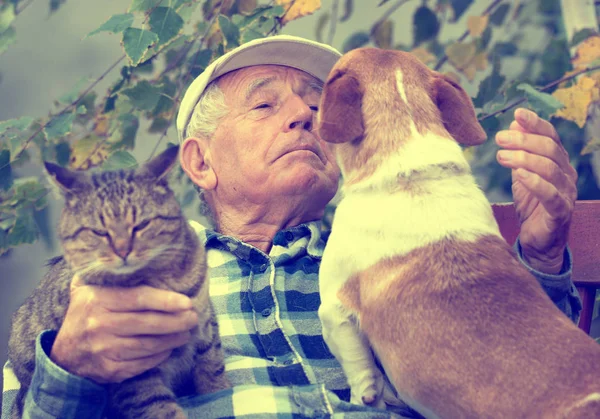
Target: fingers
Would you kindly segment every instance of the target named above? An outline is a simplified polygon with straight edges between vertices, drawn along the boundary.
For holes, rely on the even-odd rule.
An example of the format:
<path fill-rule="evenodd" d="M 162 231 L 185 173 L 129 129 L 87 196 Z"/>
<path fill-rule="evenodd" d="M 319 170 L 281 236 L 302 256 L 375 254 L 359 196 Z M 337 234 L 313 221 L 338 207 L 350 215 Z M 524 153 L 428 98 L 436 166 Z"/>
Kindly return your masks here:
<path fill-rule="evenodd" d="M 577 196 L 577 171 L 571 166 L 568 154 L 562 145 L 555 130 L 549 122 L 538 117 L 533 112 L 523 109 L 519 109 L 514 113 L 517 120 L 512 123 L 509 130 L 501 131 L 496 135 L 496 143 L 505 149 L 498 152 L 497 157 L 500 164 L 511 169 L 521 168 L 533 173 L 552 184 L 566 197 L 574 202 Z"/>
<path fill-rule="evenodd" d="M 134 312 L 126 313 L 122 312 L 116 313 L 109 312 L 98 317 L 89 317 L 87 320 L 87 329 L 96 333 L 109 333 L 117 336 L 160 335 L 186 332 L 198 325 L 198 314 L 193 310 L 187 310 L 174 313 L 150 312 Z"/>
<path fill-rule="evenodd" d="M 548 137 L 557 143 L 561 143 L 559 137 L 553 125 L 548 121 L 539 117 L 538 115 L 527 109 L 519 108 L 514 112 L 515 120 L 511 126 L 511 130 L 514 124 L 514 129 L 521 130 L 521 131 Z"/>
<path fill-rule="evenodd" d="M 556 220 L 558 224 L 562 224 L 566 222 L 572 212 L 575 201 L 564 195 L 553 183 L 548 181 L 538 174 L 526 169 L 519 168 L 513 171 L 513 179 L 517 180 L 539 200 L 553 220 Z M 549 226 L 552 230 L 555 226 Z"/>
<path fill-rule="evenodd" d="M 563 169 L 555 160 L 542 154 L 522 150 L 516 149 L 499 150 L 497 154 L 499 162 L 504 166 L 513 169 L 524 169 L 530 173 L 532 173 L 549 183 L 556 189 L 564 193 L 567 197 L 572 198 L 573 193 L 576 193 L 573 183 L 567 174 Z"/>
<path fill-rule="evenodd" d="M 192 308 L 192 303 L 189 297 L 182 294 L 171 291 L 154 288 L 147 286 L 141 286 L 129 288 L 115 287 L 85 286 L 76 274 L 72 282 L 71 293 L 84 293 L 87 300 L 87 304 L 91 306 L 102 307 L 110 311 L 119 312 L 134 312 L 151 310 L 155 311 L 170 312 L 175 312 L 185 310 Z"/>
<path fill-rule="evenodd" d="M 131 361 L 152 357 L 174 349 L 186 344 L 189 340 L 191 335 L 189 331 L 158 336 L 141 336 L 121 338 L 114 338 L 98 342 L 96 347 L 91 349 L 97 354 L 108 360 L 116 362 Z"/>
<path fill-rule="evenodd" d="M 114 361 L 107 358 L 102 359 L 100 363 L 86 366 L 82 371 L 81 375 L 91 379 L 101 384 L 108 383 L 119 383 L 127 379 L 131 378 L 159 365 L 170 357 L 172 351 L 168 350 L 163 352 L 154 354 L 144 358 L 139 358 L 134 360 L 122 361 Z"/>

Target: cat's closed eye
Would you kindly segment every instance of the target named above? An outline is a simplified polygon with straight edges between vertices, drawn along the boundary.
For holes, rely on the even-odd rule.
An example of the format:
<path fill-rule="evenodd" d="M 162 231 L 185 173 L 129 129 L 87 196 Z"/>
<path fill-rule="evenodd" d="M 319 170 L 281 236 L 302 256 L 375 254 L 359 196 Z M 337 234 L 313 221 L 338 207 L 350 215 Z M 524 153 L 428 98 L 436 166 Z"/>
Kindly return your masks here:
<path fill-rule="evenodd" d="M 151 220 L 146 220 L 134 226 L 133 231 L 134 232 L 140 231 L 144 229 L 149 225 Z"/>
<path fill-rule="evenodd" d="M 109 235 L 110 234 L 106 231 L 98 230 L 94 229 L 90 229 L 91 232 L 96 235 L 102 237 L 108 237 Z"/>

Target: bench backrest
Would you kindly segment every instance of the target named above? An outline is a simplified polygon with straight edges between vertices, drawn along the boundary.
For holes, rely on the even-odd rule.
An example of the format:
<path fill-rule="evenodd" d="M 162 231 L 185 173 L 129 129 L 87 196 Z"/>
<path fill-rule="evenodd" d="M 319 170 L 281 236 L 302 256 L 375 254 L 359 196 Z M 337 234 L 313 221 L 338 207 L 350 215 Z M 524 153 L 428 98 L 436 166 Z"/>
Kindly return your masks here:
<path fill-rule="evenodd" d="M 591 201 L 577 201 L 576 203 L 569 235 L 568 244 L 573 256 L 573 280 L 581 297 L 583 305 L 579 327 L 589 334 L 590 330 L 595 299 L 596 289 L 600 288 L 600 199 Z M 492 206 L 502 234 L 508 243 L 513 245 L 519 233 L 519 221 L 512 202 L 505 204 L 493 204 Z"/>

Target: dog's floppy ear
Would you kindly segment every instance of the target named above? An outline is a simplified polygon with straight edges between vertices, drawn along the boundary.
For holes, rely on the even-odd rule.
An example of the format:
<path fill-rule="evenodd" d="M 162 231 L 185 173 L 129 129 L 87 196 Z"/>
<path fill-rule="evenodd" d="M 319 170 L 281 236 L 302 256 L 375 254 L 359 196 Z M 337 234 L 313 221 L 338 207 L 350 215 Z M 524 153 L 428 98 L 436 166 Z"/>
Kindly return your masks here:
<path fill-rule="evenodd" d="M 362 113 L 362 91 L 359 81 L 355 78 L 345 73 L 340 72 L 332 77 L 326 84 L 320 105 L 318 128 L 319 136 L 324 140 L 331 143 L 342 143 L 352 141 L 364 135 L 364 127 Z"/>
<path fill-rule="evenodd" d="M 435 72 L 433 78 L 433 92 L 432 98 L 440 111 L 444 126 L 453 138 L 461 144 L 469 146 L 482 144 L 486 140 L 487 136 L 476 117 L 474 108 L 471 100 L 461 86 L 457 84 L 449 78 L 439 73 Z"/>

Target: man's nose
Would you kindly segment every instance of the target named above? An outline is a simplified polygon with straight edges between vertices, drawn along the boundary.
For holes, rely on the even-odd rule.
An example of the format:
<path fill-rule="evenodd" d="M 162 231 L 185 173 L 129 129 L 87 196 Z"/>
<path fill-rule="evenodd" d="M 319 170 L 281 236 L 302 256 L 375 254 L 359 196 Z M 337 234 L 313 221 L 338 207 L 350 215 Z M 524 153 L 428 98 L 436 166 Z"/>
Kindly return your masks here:
<path fill-rule="evenodd" d="M 292 130 L 300 127 L 305 130 L 311 131 L 313 124 L 313 112 L 307 104 L 299 96 L 295 96 L 291 101 L 290 105 L 293 109 L 288 125 L 288 129 Z"/>

